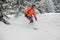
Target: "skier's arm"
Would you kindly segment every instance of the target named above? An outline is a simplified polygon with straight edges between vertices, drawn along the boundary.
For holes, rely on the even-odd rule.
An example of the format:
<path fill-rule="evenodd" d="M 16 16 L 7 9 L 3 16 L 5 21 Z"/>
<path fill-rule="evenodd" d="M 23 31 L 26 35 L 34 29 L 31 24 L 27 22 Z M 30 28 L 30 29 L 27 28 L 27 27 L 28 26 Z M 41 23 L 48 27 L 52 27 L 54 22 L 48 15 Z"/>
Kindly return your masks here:
<path fill-rule="evenodd" d="M 36 13 L 34 13 L 34 17 L 37 22 L 37 20 Z"/>
<path fill-rule="evenodd" d="M 37 21 L 36 13 L 34 12 L 33 14 L 36 21 Z"/>

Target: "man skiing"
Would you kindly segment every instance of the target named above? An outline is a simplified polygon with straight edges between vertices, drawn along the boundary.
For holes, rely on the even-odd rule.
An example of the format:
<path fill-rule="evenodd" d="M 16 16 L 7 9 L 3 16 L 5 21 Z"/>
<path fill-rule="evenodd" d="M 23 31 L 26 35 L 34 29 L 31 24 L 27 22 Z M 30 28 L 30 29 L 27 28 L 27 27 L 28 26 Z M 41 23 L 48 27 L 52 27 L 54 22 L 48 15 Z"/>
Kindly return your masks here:
<path fill-rule="evenodd" d="M 2 1 L 0 1 L 0 21 L 1 21 L 6 24 L 9 25 L 10 23 L 5 20 L 4 17 L 4 16 L 9 19 L 6 15 L 2 13 L 3 10 Z"/>
<path fill-rule="evenodd" d="M 25 16 L 29 21 L 30 19 L 30 23 L 33 23 L 34 22 L 33 17 L 33 15 L 35 19 L 37 22 L 36 12 L 35 14 L 34 6 L 36 5 L 30 5 L 25 11 Z"/>

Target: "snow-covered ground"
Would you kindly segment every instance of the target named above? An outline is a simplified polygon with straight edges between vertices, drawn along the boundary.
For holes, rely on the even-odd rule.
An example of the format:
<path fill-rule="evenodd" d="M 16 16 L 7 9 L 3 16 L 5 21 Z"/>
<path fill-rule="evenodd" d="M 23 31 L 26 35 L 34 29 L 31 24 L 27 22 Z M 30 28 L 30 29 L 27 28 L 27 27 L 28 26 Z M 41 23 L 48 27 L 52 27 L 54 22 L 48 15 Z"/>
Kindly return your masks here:
<path fill-rule="evenodd" d="M 47 13 L 45 14 L 37 14 L 37 16 L 38 20 L 34 22 L 36 23 L 32 24 L 29 24 L 29 22 L 24 16 L 24 15 L 21 16 L 17 18 L 10 18 L 8 21 L 12 24 L 10 25 L 5 25 L 4 23 L 0 22 L 0 40 L 60 40 L 60 14 L 56 13 L 51 14 Z M 38 28 L 38 30 L 34 30 L 33 28 Z"/>

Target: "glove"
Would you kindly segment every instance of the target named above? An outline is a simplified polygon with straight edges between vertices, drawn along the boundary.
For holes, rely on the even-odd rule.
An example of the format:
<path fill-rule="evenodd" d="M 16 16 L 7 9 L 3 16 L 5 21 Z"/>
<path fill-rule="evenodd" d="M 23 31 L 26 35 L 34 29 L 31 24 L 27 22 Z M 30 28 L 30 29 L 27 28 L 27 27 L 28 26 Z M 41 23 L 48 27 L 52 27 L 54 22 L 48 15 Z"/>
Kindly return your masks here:
<path fill-rule="evenodd" d="M 37 18 L 34 19 L 37 21 Z"/>

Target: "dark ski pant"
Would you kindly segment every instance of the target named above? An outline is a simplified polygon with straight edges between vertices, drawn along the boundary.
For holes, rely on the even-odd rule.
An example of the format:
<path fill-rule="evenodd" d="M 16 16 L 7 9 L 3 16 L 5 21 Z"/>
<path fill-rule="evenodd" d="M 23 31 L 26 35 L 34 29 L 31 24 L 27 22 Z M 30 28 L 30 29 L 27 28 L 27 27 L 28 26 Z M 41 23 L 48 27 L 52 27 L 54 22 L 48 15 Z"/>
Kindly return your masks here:
<path fill-rule="evenodd" d="M 3 18 L 1 19 L 0 20 L 1 21 L 6 24 L 9 25 L 10 23 L 4 19 Z"/>
<path fill-rule="evenodd" d="M 34 21 L 32 16 L 27 16 L 29 17 L 25 17 L 29 20 L 30 20 L 30 23 L 33 23 Z"/>

